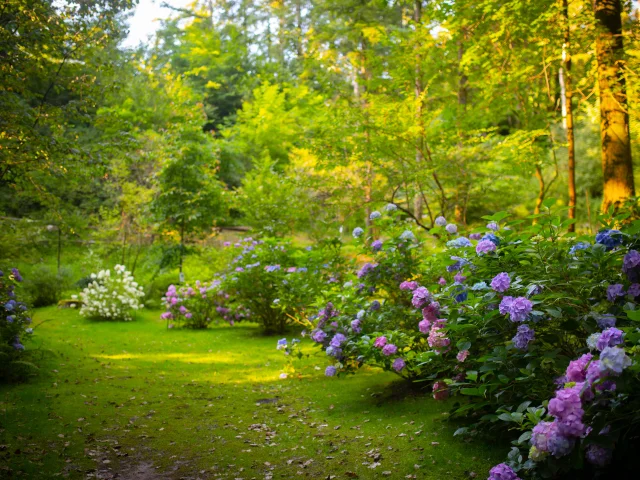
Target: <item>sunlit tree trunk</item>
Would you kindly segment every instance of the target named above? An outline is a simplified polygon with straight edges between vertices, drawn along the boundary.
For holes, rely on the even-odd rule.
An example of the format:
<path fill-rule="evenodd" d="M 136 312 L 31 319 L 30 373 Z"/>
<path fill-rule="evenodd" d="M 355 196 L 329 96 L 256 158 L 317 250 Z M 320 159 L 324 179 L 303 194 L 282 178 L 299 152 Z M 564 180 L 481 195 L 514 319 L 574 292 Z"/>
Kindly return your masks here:
<path fill-rule="evenodd" d="M 571 76 L 570 35 L 570 28 L 568 6 L 568 0 L 563 0 L 564 32 L 564 40 L 562 57 L 563 59 L 563 66 L 560 70 L 560 80 L 563 93 L 562 99 L 563 109 L 563 122 L 566 130 L 568 155 L 568 174 L 569 218 L 575 220 L 576 216 L 576 205 L 577 201 L 575 179 L 575 145 L 573 119 L 573 107 L 572 102 L 573 96 Z M 571 224 L 569 228 L 570 233 L 575 231 L 575 224 Z"/>
<path fill-rule="evenodd" d="M 602 209 L 605 210 L 627 198 L 635 195 L 629 128 L 629 120 L 624 72 L 624 48 L 622 35 L 621 0 L 593 0 L 594 13 L 598 30 L 596 40 L 596 53 L 598 65 L 598 81 L 600 97 L 600 110 L 601 148 L 604 185 Z"/>
<path fill-rule="evenodd" d="M 423 152 L 424 146 L 424 135 L 423 112 L 424 104 L 422 96 L 423 92 L 421 65 L 420 45 L 416 45 L 415 66 L 414 91 L 416 102 L 416 120 L 419 130 L 415 155 L 416 162 L 418 166 L 422 164 L 424 160 L 424 156 Z M 414 0 L 414 6 L 413 19 L 416 26 L 416 33 L 418 37 L 421 35 L 420 28 L 422 21 L 422 0 Z M 419 185 L 414 197 L 414 216 L 420 221 L 423 215 L 423 203 Z"/>

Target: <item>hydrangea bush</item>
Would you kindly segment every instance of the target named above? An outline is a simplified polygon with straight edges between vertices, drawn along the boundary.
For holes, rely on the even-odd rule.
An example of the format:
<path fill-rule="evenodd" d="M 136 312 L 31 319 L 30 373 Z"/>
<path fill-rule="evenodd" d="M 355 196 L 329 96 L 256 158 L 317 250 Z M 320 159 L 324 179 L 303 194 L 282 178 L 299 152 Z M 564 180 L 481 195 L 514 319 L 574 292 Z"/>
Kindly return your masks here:
<path fill-rule="evenodd" d="M 339 282 L 342 275 L 342 264 L 340 256 L 340 244 L 336 241 L 325 242 L 313 247 L 301 248 L 295 247 L 288 242 L 280 239 L 272 239 L 256 240 L 252 238 L 247 238 L 233 245 L 227 243 L 226 248 L 234 249 L 237 253 L 229 269 L 220 278 L 220 286 L 233 300 L 250 311 L 252 320 L 259 322 L 267 332 L 282 332 L 289 323 L 302 321 L 308 308 L 326 285 Z"/>
<path fill-rule="evenodd" d="M 80 314 L 87 317 L 105 320 L 117 320 L 132 321 L 134 312 L 144 307 L 139 298 L 144 296 L 143 287 L 139 286 L 132 276 L 123 265 L 116 265 L 112 271 L 108 269 L 91 275 L 91 282 L 80 294 L 81 305 Z"/>
<path fill-rule="evenodd" d="M 0 378 L 6 378 L 13 377 L 17 372 L 19 366 L 34 366 L 22 360 L 21 355 L 25 348 L 23 344 L 25 338 L 32 334 L 31 321 L 26 304 L 19 299 L 15 288 L 24 280 L 17 268 L 13 268 L 8 271 L 0 270 Z"/>
<path fill-rule="evenodd" d="M 250 319 L 252 313 L 242 305 L 231 303 L 229 294 L 220 289 L 220 280 L 215 280 L 207 284 L 197 280 L 192 288 L 188 285 L 179 287 L 170 284 L 163 300 L 166 310 L 161 316 L 171 326 L 177 323 L 185 327 L 200 329 L 205 328 L 212 322 L 216 320 L 223 320 L 232 325 L 237 321 Z"/>
<path fill-rule="evenodd" d="M 17 268 L 13 268 L 8 272 L 0 271 L 0 342 L 2 346 L 0 349 L 0 355 L 5 356 L 11 353 L 23 351 L 25 348 L 22 342 L 23 335 L 33 333 L 30 327 L 31 319 L 29 316 L 27 305 L 18 299 L 16 293 L 16 286 L 24 280 Z"/>
<path fill-rule="evenodd" d="M 548 210 L 532 219 L 536 223 L 527 226 L 521 221 L 508 222 L 506 212 L 487 217 L 487 227 L 461 235 L 460 228 L 439 217 L 431 233 L 437 241 L 436 253 L 427 254 L 414 233 L 404 229 L 393 211 L 374 220 L 376 238 L 366 238 L 363 229 L 353 230 L 366 260 L 345 284 L 327 292 L 325 306 L 316 315 L 311 336 L 329 356 L 328 376 L 354 372 L 363 364 L 376 365 L 413 380 L 430 382 L 436 400 L 456 396 L 452 414 L 474 418 L 474 424 L 458 433 L 472 432 L 478 426 L 519 429 L 523 432 L 507 462 L 493 468 L 490 478 L 515 478 L 519 475 L 550 475 L 579 465 L 583 460 L 602 466 L 613 456 L 616 439 L 630 435 L 633 424 L 628 422 L 640 405 L 632 393 L 638 391 L 637 364 L 634 360 L 639 336 L 634 324 L 640 317 L 636 304 L 640 296 L 640 242 L 636 223 L 619 229 L 605 228 L 592 238 L 563 234 L 568 224 Z"/>

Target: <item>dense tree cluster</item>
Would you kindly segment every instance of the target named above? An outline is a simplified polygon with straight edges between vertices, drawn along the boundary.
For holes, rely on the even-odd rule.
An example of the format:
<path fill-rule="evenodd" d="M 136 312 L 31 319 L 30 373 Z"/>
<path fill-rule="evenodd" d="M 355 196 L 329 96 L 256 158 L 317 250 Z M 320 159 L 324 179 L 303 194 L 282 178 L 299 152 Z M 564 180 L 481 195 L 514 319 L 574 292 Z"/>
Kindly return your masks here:
<path fill-rule="evenodd" d="M 636 71 L 640 63 L 637 14 L 631 3 L 618 0 L 400 0 L 279 0 L 275 1 L 201 0 L 176 10 L 148 44 L 133 50 L 119 46 L 127 33 L 127 14 L 136 2 L 117 0 L 54 2 L 46 0 L 7 0 L 0 9 L 0 211 L 6 217 L 52 222 L 75 235 L 91 227 L 119 241 L 160 234 L 175 240 L 210 234 L 215 225 L 238 224 L 321 235 L 331 226 L 349 225 L 366 218 L 376 203 L 393 201 L 420 226 L 431 228 L 437 215 L 446 214 L 463 223 L 504 207 L 519 215 L 538 210 L 547 196 L 559 197 L 581 229 L 590 226 L 601 201 L 605 209 L 635 194 L 632 158 L 638 156 Z"/>

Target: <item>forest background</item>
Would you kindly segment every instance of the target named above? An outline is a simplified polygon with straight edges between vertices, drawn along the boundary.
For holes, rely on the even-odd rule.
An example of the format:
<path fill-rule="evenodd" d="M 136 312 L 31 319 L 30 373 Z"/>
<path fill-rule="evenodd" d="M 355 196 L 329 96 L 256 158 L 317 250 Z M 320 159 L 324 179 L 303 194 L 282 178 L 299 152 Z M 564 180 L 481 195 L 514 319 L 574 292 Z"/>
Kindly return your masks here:
<path fill-rule="evenodd" d="M 633 162 L 640 154 L 639 95 L 636 81 L 640 65 L 639 21 L 635 3 L 616 0 L 429 0 L 401 1 L 375 0 L 212 0 L 196 1 L 165 19 L 151 42 L 134 49 L 122 47 L 133 5 L 130 0 L 52 2 L 45 0 L 7 0 L 0 9 L 0 187 L 0 258 L 24 260 L 30 269 L 40 262 L 63 276 L 66 264 L 89 271 L 119 262 L 152 275 L 175 275 L 189 252 L 206 256 L 198 268 L 215 270 L 215 258 L 207 258 L 203 247 L 222 242 L 226 232 L 248 228 L 276 236 L 296 235 L 302 242 L 348 234 L 355 225 L 368 224 L 370 212 L 383 203 L 395 202 L 411 222 L 428 230 L 440 214 L 460 224 L 474 224 L 484 215 L 503 209 L 522 217 L 538 211 L 546 198 L 575 218 L 578 231 L 596 231 L 598 211 L 634 194 Z M 607 127 L 627 135 L 626 139 L 600 138 Z"/>

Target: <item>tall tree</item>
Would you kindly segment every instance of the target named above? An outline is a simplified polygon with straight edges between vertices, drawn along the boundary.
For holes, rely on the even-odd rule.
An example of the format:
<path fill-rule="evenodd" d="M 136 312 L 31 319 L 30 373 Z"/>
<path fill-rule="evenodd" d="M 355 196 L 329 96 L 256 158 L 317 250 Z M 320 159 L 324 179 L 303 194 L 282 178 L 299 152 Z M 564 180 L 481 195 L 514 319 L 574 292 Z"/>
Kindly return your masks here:
<path fill-rule="evenodd" d="M 600 119 L 602 164 L 604 185 L 602 209 L 605 210 L 627 198 L 635 195 L 629 128 L 629 119 L 624 71 L 624 49 L 622 33 L 621 0 L 593 0 L 593 6 L 596 22 L 597 33 L 596 38 L 596 52 L 598 67 L 598 81 L 600 97 Z"/>
<path fill-rule="evenodd" d="M 564 41 L 562 51 L 562 56 L 563 66 L 560 70 L 560 80 L 562 91 L 563 119 L 567 137 L 568 173 L 569 219 L 576 219 L 576 202 L 577 198 L 576 193 L 575 172 L 576 168 L 575 161 L 575 145 L 573 111 L 573 95 L 571 73 L 571 48 L 570 44 L 571 38 L 570 22 L 568 0 L 562 0 L 562 15 L 564 22 Z M 572 223 L 569 227 L 569 231 L 575 231 L 575 224 Z"/>

